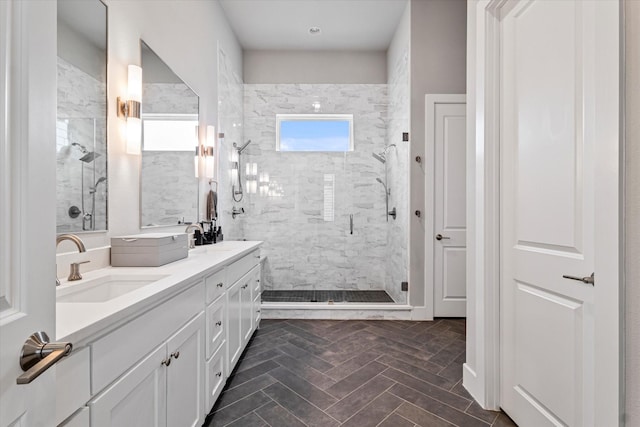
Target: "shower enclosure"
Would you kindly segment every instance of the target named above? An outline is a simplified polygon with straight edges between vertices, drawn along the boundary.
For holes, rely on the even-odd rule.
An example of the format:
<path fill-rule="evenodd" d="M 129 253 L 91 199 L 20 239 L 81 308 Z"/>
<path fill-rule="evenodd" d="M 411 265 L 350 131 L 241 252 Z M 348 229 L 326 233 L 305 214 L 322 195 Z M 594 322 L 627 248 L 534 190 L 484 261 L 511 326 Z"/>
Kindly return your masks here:
<path fill-rule="evenodd" d="M 231 136 L 232 132 L 225 128 L 225 111 L 221 112 L 220 128 L 226 134 L 220 151 L 222 181 L 228 180 L 227 197 L 221 202 L 226 237 L 232 239 L 263 240 L 262 252 L 265 257 L 262 273 L 263 301 L 287 302 L 350 303 L 407 303 L 407 293 L 401 290 L 402 282 L 407 280 L 406 268 L 394 268 L 406 247 L 390 247 L 389 237 L 394 219 L 388 216 L 387 204 L 392 203 L 400 215 L 406 215 L 406 206 L 394 202 L 394 184 L 387 179 L 387 168 L 395 168 L 397 155 L 387 142 L 386 115 L 387 85 L 256 85 L 244 84 L 244 115 L 243 134 Z M 353 151 L 340 152 L 297 152 L 275 151 L 275 116 L 282 113 L 308 113 L 314 102 L 321 104 L 323 113 L 343 112 L 347 105 L 353 115 L 355 134 Z M 239 171 L 243 195 L 241 201 L 236 193 L 238 186 L 234 179 Z M 237 147 L 242 147 L 242 168 L 235 165 Z M 387 163 L 374 159 L 371 153 L 384 153 Z M 232 210 L 244 208 L 244 214 L 231 217 Z M 233 187 L 235 199 L 229 196 Z"/>

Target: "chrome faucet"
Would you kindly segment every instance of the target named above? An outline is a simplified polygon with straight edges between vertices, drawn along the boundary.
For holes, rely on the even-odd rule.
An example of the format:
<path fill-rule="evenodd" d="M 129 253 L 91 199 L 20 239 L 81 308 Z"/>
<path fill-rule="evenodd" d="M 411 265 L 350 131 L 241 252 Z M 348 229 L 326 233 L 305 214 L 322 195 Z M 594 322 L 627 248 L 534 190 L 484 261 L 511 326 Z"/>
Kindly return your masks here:
<path fill-rule="evenodd" d="M 186 226 L 185 233 L 189 234 L 189 232 L 191 228 L 198 229 L 203 236 L 204 234 L 204 230 L 202 226 L 197 223 L 193 223 Z M 195 248 L 195 235 L 193 238 L 189 239 L 189 249 L 191 249 Z"/>
<path fill-rule="evenodd" d="M 78 249 L 79 252 L 82 253 L 86 252 L 85 246 L 81 239 L 77 235 L 71 234 L 62 234 L 57 236 L 56 241 L 56 248 L 63 241 L 68 240 L 74 243 Z M 70 266 L 70 274 L 67 280 L 71 281 L 80 280 L 82 277 L 79 272 L 79 264 L 88 262 L 90 261 L 86 261 L 79 263 L 72 263 Z M 56 277 L 56 286 L 60 285 L 60 280 Z"/>

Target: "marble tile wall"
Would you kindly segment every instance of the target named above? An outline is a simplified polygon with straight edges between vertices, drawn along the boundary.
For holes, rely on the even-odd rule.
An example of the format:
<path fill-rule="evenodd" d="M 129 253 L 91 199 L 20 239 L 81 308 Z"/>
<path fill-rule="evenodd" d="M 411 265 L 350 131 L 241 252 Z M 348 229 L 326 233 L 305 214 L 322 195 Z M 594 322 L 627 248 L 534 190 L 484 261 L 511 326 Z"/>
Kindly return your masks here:
<path fill-rule="evenodd" d="M 58 99 L 56 143 L 57 155 L 56 175 L 57 217 L 57 233 L 74 232 L 93 229 L 88 215 L 83 221 L 84 214 L 93 214 L 96 230 L 105 230 L 107 226 L 107 186 L 105 181 L 96 186 L 99 177 L 107 177 L 106 132 L 106 89 L 105 84 L 64 60 L 58 57 L 57 70 L 57 95 Z M 81 148 L 73 143 L 83 146 L 86 150 L 97 154 L 93 161 L 85 162 L 78 160 L 85 155 Z M 73 219 L 69 214 L 69 209 L 72 205 L 85 210 Z M 93 208 L 93 195 L 91 191 L 95 186 L 95 212 Z"/>
<path fill-rule="evenodd" d="M 243 82 L 240 76 L 241 71 L 234 69 L 223 49 L 219 48 L 218 53 L 218 83 L 219 109 L 218 132 L 224 134 L 224 138 L 219 140 L 218 155 L 219 172 L 218 177 L 218 209 L 219 225 L 223 227 L 223 234 L 227 240 L 241 240 L 246 237 L 243 229 L 244 221 L 232 219 L 231 211 L 234 206 L 241 207 L 245 201 L 238 202 L 234 201 L 232 195 L 232 179 L 231 162 L 237 160 L 233 143 L 241 145 L 246 141 L 243 134 L 244 109 Z M 243 155 L 241 161 L 247 157 Z M 237 194 L 236 199 L 241 198 Z"/>
<path fill-rule="evenodd" d="M 381 151 L 386 144 L 388 104 L 387 84 L 246 84 L 244 88 L 244 138 L 253 141 L 242 156 L 244 162 L 257 162 L 258 174 L 269 173 L 268 195 L 260 194 L 260 189 L 254 194 L 245 194 L 243 202 L 236 204 L 247 213 L 232 220 L 244 239 L 265 241 L 263 252 L 268 256 L 262 270 L 265 289 L 384 289 L 387 276 L 387 230 L 384 189 L 375 179 L 384 176 L 384 166 L 372 157 L 372 153 Z M 355 151 L 344 153 L 275 152 L 275 116 L 279 113 L 313 113 L 312 103 L 320 101 L 322 113 L 353 113 L 354 119 Z M 325 174 L 333 175 L 335 180 L 335 212 L 333 221 L 323 220 Z M 349 215 L 354 216 L 354 232 L 350 234 Z"/>
<path fill-rule="evenodd" d="M 402 142 L 402 132 L 409 132 L 410 110 L 409 53 L 408 40 L 403 54 L 398 55 L 389 75 L 389 114 L 387 138 L 387 143 L 396 145 L 387 155 L 387 169 L 388 183 L 391 193 L 389 204 L 390 208 L 395 207 L 398 213 L 396 220 L 390 220 L 387 225 L 386 272 L 386 291 L 397 302 L 407 303 L 407 293 L 401 290 L 401 282 L 408 281 L 408 231 L 409 207 L 408 198 L 409 142 Z"/>
<path fill-rule="evenodd" d="M 196 143 L 195 136 L 193 141 L 188 142 L 188 151 L 142 151 L 141 181 L 141 226 L 148 226 L 174 224 L 196 221 L 198 212 L 198 182 L 195 177 L 194 164 L 194 156 Z M 143 114 L 198 114 L 198 98 L 185 83 L 149 83 L 143 85 Z"/>

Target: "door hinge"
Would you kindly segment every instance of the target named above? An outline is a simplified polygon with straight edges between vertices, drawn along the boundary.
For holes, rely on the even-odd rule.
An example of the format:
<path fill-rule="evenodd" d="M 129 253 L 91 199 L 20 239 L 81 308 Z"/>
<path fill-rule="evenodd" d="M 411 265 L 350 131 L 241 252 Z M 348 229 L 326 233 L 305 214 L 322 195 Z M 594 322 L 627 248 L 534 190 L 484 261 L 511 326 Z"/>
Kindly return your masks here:
<path fill-rule="evenodd" d="M 403 132 L 402 135 L 402 141 L 404 142 L 408 142 L 409 140 L 409 132 Z"/>
<path fill-rule="evenodd" d="M 402 282 L 401 283 L 401 291 L 408 291 L 408 282 L 404 281 Z"/>

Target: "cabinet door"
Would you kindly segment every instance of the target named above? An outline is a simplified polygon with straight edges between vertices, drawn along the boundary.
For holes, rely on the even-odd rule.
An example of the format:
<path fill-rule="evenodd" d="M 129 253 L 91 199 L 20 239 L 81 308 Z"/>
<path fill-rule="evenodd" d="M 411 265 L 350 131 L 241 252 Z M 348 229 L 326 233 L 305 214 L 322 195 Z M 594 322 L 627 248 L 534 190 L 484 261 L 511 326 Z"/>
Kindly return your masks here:
<path fill-rule="evenodd" d="M 243 278 L 243 283 L 241 287 L 241 326 L 242 348 L 246 345 L 251 336 L 253 331 L 252 327 L 253 317 L 253 307 L 252 290 L 254 278 L 253 274 L 251 273 Z"/>
<path fill-rule="evenodd" d="M 186 427 L 201 426 L 204 420 L 204 357 L 205 353 L 204 346 L 204 311 L 200 314 L 169 339 L 167 343 L 168 356 L 171 360 L 171 364 L 167 368 L 167 426 L 175 426 Z"/>
<path fill-rule="evenodd" d="M 227 334 L 228 356 L 227 375 L 232 371 L 240 356 L 242 348 L 241 331 L 241 286 L 245 285 L 242 281 L 238 281 L 227 290 Z"/>
<path fill-rule="evenodd" d="M 253 315 L 252 332 L 259 328 L 259 325 L 261 317 L 261 272 L 260 265 L 253 269 L 252 294 L 253 303 L 252 308 Z"/>
<path fill-rule="evenodd" d="M 166 378 L 168 367 L 162 364 L 166 357 L 166 345 L 163 344 L 140 362 L 122 377 L 89 402 L 92 427 L 166 427 Z"/>

